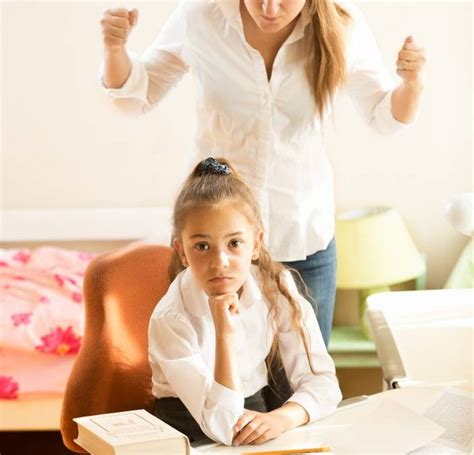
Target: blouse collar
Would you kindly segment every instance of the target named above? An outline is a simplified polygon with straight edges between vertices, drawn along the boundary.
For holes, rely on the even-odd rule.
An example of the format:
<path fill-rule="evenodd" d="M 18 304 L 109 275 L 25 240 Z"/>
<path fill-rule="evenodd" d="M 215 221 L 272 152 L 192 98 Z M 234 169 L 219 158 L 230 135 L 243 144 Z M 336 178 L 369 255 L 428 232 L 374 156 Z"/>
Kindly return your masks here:
<path fill-rule="evenodd" d="M 217 4 L 227 22 L 233 27 L 243 34 L 243 27 L 240 12 L 240 0 L 213 0 L 213 2 Z M 292 32 L 283 45 L 289 44 L 298 40 L 304 36 L 305 28 L 311 21 L 311 16 L 308 4 L 306 3 L 302 10 L 297 22 Z"/>

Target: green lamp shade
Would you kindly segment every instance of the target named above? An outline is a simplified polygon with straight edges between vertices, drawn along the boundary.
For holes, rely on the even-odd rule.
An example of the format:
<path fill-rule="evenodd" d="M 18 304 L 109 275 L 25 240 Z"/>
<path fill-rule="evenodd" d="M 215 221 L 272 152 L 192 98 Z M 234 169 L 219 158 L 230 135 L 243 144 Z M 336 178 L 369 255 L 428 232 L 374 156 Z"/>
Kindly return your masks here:
<path fill-rule="evenodd" d="M 397 211 L 392 208 L 381 207 L 350 211 L 342 213 L 336 218 L 336 238 L 338 263 L 337 280 L 338 288 L 347 289 L 366 289 L 389 285 L 414 279 L 424 273 L 425 267 L 424 262 L 412 240 L 404 223 Z"/>

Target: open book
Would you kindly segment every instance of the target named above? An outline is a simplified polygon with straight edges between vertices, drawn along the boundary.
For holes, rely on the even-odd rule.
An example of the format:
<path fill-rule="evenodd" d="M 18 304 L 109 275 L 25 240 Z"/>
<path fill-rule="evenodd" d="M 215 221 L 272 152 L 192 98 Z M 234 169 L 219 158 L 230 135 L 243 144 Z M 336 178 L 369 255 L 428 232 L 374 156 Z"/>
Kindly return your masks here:
<path fill-rule="evenodd" d="M 191 451 L 188 437 L 146 411 L 142 409 L 136 410 L 81 417 L 72 419 L 78 424 L 78 436 L 74 441 L 93 455 L 150 454 L 148 453 L 173 455 L 189 455 Z"/>

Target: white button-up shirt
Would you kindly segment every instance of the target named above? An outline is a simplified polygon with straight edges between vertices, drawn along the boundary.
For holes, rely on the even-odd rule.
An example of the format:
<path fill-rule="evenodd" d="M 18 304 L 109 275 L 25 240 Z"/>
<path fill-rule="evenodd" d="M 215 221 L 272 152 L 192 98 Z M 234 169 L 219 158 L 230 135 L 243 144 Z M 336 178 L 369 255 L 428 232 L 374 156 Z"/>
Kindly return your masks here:
<path fill-rule="evenodd" d="M 327 247 L 334 234 L 335 211 L 332 170 L 325 154 L 322 123 L 317 115 L 305 69 L 308 47 L 310 15 L 305 6 L 294 29 L 277 54 L 269 82 L 263 57 L 246 42 L 239 9 L 239 0 L 217 1 L 193 1 L 182 2 L 165 24 L 156 40 L 140 59 L 131 54 L 132 68 L 130 76 L 121 88 L 105 90 L 115 103 L 124 110 L 146 112 L 158 103 L 188 70 L 192 71 L 197 81 L 198 93 L 197 106 L 198 124 L 195 153 L 198 161 L 210 156 L 229 158 L 253 189 L 261 207 L 267 242 L 273 259 L 280 261 L 300 260 Z M 349 0 L 338 1 L 353 17 L 346 47 L 348 78 L 347 90 L 365 121 L 384 134 L 392 133 L 406 126 L 395 119 L 391 112 L 391 94 L 396 84 L 383 65 L 376 43 L 361 13 Z"/>
<path fill-rule="evenodd" d="M 198 287 L 189 268 L 179 274 L 153 312 L 149 326 L 149 360 L 152 371 L 152 391 L 155 397 L 179 397 L 207 436 L 229 446 L 232 442 L 234 426 L 244 409 L 244 398 L 252 395 L 268 384 L 265 360 L 270 351 L 273 339 L 276 334 L 284 367 L 294 393 L 288 400 L 300 404 L 307 412 L 311 422 L 333 412 L 342 397 L 335 374 L 334 363 L 327 351 L 312 307 L 298 292 L 290 273 L 286 272 L 286 281 L 291 292 L 298 300 L 302 313 L 302 323 L 308 334 L 310 355 L 316 375 L 311 372 L 303 345 L 298 334 L 291 326 L 291 315 L 288 302 L 282 296 L 279 302 L 281 313 L 276 323 L 276 333 L 268 317 L 268 302 L 260 291 L 257 267 L 252 266 L 251 273 L 244 286 L 240 299 L 240 314 L 233 316 L 236 321 L 236 354 L 243 391 L 234 391 L 214 381 L 215 343 L 215 328 L 205 292 Z"/>

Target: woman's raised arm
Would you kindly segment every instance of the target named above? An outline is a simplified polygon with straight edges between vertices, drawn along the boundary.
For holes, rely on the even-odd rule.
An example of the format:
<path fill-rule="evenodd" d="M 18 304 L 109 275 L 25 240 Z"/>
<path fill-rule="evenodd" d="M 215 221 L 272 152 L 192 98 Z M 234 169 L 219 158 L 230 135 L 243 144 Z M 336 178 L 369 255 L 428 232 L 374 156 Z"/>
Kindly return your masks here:
<path fill-rule="evenodd" d="M 104 68 L 103 79 L 104 85 L 108 88 L 121 88 L 130 75 L 132 65 L 126 51 L 126 44 L 128 37 L 138 18 L 138 11 L 134 9 L 130 11 L 124 8 L 110 9 L 105 12 L 102 18 L 101 23 L 104 45 Z"/>

